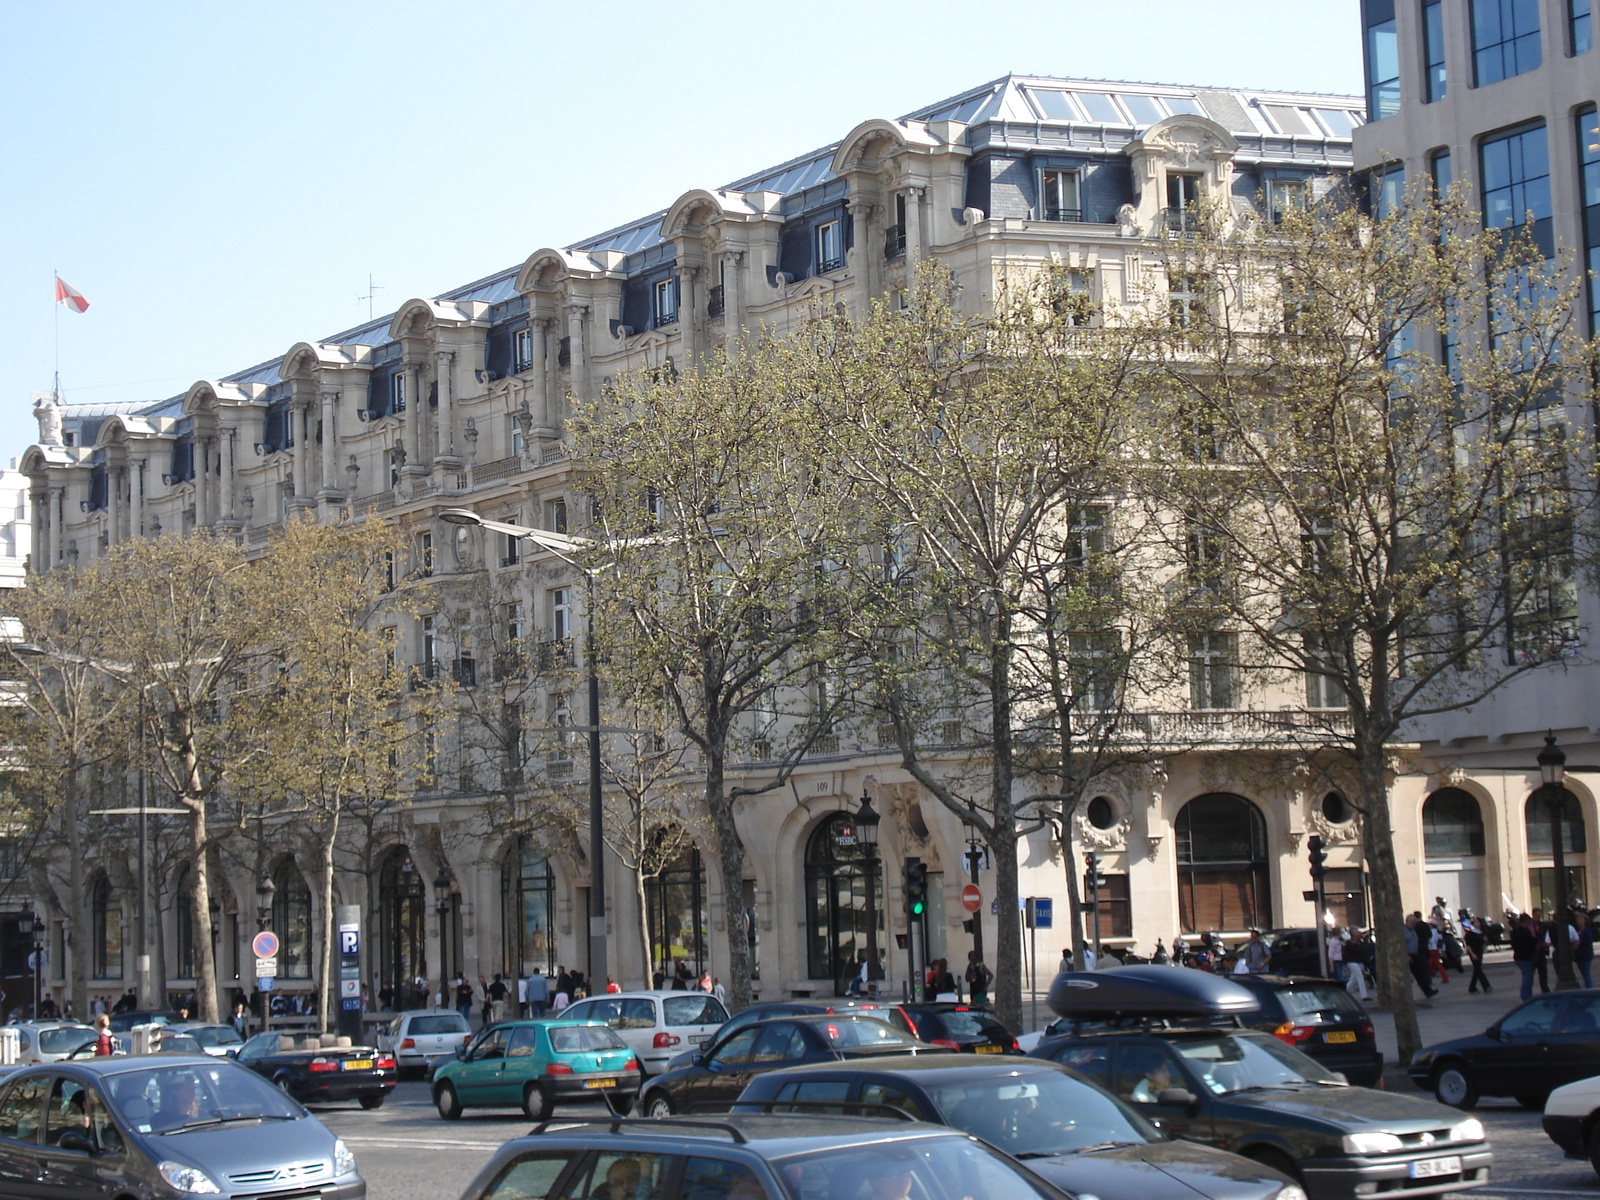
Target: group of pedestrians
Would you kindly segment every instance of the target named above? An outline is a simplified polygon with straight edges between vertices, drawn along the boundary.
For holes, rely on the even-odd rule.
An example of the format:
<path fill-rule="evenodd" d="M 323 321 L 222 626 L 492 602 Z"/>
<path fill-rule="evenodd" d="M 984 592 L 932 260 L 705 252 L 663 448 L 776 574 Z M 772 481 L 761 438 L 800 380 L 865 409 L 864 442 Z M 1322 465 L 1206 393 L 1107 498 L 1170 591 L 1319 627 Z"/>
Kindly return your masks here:
<path fill-rule="evenodd" d="M 1548 919 L 1542 909 L 1536 908 L 1530 913 L 1517 914 L 1511 921 L 1510 936 L 1513 960 L 1521 974 L 1520 997 L 1524 1002 L 1532 998 L 1535 977 L 1542 993 L 1550 992 L 1549 963 L 1555 951 L 1557 938 L 1561 930 L 1555 919 Z M 1581 977 L 1584 988 L 1591 988 L 1596 935 L 1595 921 L 1600 918 L 1600 909 L 1586 911 L 1581 902 L 1573 902 L 1565 923 L 1565 932 L 1573 966 Z"/>

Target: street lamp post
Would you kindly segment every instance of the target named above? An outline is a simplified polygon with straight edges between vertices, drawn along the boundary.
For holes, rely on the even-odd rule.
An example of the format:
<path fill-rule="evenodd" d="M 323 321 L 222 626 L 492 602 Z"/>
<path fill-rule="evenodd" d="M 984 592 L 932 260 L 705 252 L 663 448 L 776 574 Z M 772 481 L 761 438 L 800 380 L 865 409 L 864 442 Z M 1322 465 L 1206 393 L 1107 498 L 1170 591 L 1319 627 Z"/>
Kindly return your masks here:
<path fill-rule="evenodd" d="M 448 952 L 449 942 L 447 928 L 450 911 L 450 896 L 451 878 L 447 868 L 441 867 L 434 883 L 439 934 L 439 957 L 440 995 L 448 1000 L 449 957 Z"/>
<path fill-rule="evenodd" d="M 453 508 L 442 511 L 438 518 L 449 524 L 479 527 L 531 542 L 578 570 L 585 578 L 587 613 L 585 656 L 587 670 L 589 777 L 588 800 L 590 833 L 588 851 L 590 865 L 588 959 L 590 985 L 602 987 L 609 971 L 607 953 L 602 787 L 600 774 L 601 752 L 600 696 L 594 626 L 593 572 L 580 566 L 570 554 L 591 544 L 585 539 L 487 519 L 469 509 Z"/>
<path fill-rule="evenodd" d="M 41 996 L 41 983 L 43 960 L 42 922 L 35 911 L 29 911 L 19 923 L 21 931 L 31 935 L 31 954 L 29 959 L 31 978 L 32 1004 L 31 1017 L 37 1021 L 42 1001 Z"/>
<path fill-rule="evenodd" d="M 878 980 L 874 977 L 880 970 L 879 958 L 876 883 L 878 855 L 877 854 L 881 817 L 873 808 L 870 798 L 864 788 L 855 818 L 856 839 L 864 852 L 866 880 L 867 957 L 866 984 L 870 993 L 876 997 Z"/>
<path fill-rule="evenodd" d="M 258 883 L 256 891 L 258 901 L 257 910 L 258 930 L 263 931 L 269 930 L 272 921 L 276 888 L 269 874 L 263 874 Z M 270 1029 L 270 993 L 260 989 L 258 980 L 258 994 L 261 1012 L 261 1029 L 264 1033 Z"/>
<path fill-rule="evenodd" d="M 1557 746 L 1553 732 L 1547 732 L 1544 746 L 1537 755 L 1542 781 L 1540 790 L 1549 809 L 1552 844 L 1552 856 L 1555 879 L 1554 911 L 1550 916 L 1554 938 L 1555 964 L 1558 990 L 1572 990 L 1578 987 L 1573 967 L 1572 948 L 1568 937 L 1571 901 L 1568 884 L 1562 826 L 1567 793 L 1564 788 L 1565 753 Z"/>

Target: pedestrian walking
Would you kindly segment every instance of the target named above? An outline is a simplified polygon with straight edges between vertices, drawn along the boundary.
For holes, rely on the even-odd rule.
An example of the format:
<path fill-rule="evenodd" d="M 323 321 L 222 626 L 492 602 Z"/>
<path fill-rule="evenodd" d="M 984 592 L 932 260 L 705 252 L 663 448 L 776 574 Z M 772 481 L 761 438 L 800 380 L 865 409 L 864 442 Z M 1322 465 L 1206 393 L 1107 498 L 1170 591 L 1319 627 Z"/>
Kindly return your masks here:
<path fill-rule="evenodd" d="M 1549 962 L 1554 941 L 1554 926 L 1542 909 L 1534 908 L 1532 917 L 1536 927 L 1536 950 L 1535 967 L 1539 981 L 1541 994 L 1550 993 L 1549 978 Z"/>
<path fill-rule="evenodd" d="M 1442 925 L 1436 916 L 1434 919 L 1419 926 L 1419 934 L 1425 934 L 1428 938 L 1429 981 L 1437 975 L 1442 983 L 1449 984 L 1449 979 L 1444 962 L 1444 938 Z"/>
<path fill-rule="evenodd" d="M 508 990 L 500 974 L 496 973 L 488 988 L 490 1003 L 491 1020 L 496 1023 L 505 1019 L 506 1001 Z"/>
<path fill-rule="evenodd" d="M 1344 948 L 1343 959 L 1347 975 L 1345 989 L 1365 1003 L 1369 998 L 1368 979 L 1369 968 L 1375 958 L 1375 948 L 1369 939 L 1368 929 L 1357 928 Z"/>
<path fill-rule="evenodd" d="M 1595 951 L 1595 931 L 1589 914 L 1580 908 L 1573 913 L 1573 924 L 1570 928 L 1572 936 L 1571 946 L 1573 964 L 1581 976 L 1584 988 L 1592 988 L 1592 967 Z"/>
<path fill-rule="evenodd" d="M 994 977 L 992 972 L 982 961 L 976 950 L 969 951 L 969 962 L 964 977 L 969 993 L 971 1003 L 975 1005 L 987 1005 L 990 987 Z"/>
<path fill-rule="evenodd" d="M 614 977 L 608 974 L 605 990 L 606 994 L 619 994 L 622 990 L 621 986 L 614 980 Z"/>
<path fill-rule="evenodd" d="M 1420 912 L 1414 912 L 1406 917 L 1404 929 L 1405 948 L 1412 977 L 1426 997 L 1430 999 L 1437 995 L 1437 989 L 1432 986 L 1428 966 L 1427 948 L 1429 936 L 1426 925 L 1422 920 Z"/>
<path fill-rule="evenodd" d="M 457 1010 L 464 1019 L 470 1021 L 474 991 L 471 984 L 461 975 L 457 975 L 455 983 L 455 1000 Z"/>
<path fill-rule="evenodd" d="M 1249 932 L 1249 940 L 1240 952 L 1240 960 L 1244 965 L 1244 970 L 1235 969 L 1237 973 L 1265 973 L 1269 968 L 1270 952 L 1259 928 L 1251 928 Z"/>
<path fill-rule="evenodd" d="M 1344 983 L 1347 976 L 1344 961 L 1345 940 L 1339 927 L 1334 927 L 1329 933 L 1327 939 L 1327 952 L 1328 964 L 1332 977 L 1336 982 Z"/>
<path fill-rule="evenodd" d="M 1464 942 L 1468 961 L 1471 967 L 1468 992 L 1473 995 L 1480 991 L 1486 994 L 1493 990 L 1482 968 L 1483 956 L 1486 946 L 1486 939 L 1481 927 L 1481 921 L 1472 917 L 1463 910 L 1459 918 L 1459 924 Z"/>
<path fill-rule="evenodd" d="M 1519 914 L 1511 925 L 1510 934 L 1513 961 L 1521 973 L 1520 999 L 1525 1002 L 1532 998 L 1534 976 L 1538 965 L 1539 945 L 1542 932 L 1530 914 Z"/>
<path fill-rule="evenodd" d="M 94 1055 L 98 1057 L 111 1057 L 115 1052 L 115 1041 L 110 1030 L 110 1020 L 108 1014 L 102 1013 L 95 1017 L 94 1025 L 96 1030 L 96 1037 Z"/>
<path fill-rule="evenodd" d="M 529 1016 L 535 1019 L 543 1017 L 550 999 L 549 979 L 542 974 L 540 967 L 535 966 L 532 975 L 526 980 L 526 997 Z"/>

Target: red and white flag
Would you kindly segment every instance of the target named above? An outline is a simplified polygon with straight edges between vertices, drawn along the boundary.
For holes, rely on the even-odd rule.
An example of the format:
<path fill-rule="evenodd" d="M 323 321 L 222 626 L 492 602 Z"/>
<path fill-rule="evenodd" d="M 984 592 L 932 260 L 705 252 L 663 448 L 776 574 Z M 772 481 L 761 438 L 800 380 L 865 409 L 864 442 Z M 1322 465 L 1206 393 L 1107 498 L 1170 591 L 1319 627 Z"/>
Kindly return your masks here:
<path fill-rule="evenodd" d="M 89 303 L 83 295 L 62 280 L 59 275 L 55 277 L 55 302 L 64 303 L 73 310 L 81 314 L 87 310 Z"/>

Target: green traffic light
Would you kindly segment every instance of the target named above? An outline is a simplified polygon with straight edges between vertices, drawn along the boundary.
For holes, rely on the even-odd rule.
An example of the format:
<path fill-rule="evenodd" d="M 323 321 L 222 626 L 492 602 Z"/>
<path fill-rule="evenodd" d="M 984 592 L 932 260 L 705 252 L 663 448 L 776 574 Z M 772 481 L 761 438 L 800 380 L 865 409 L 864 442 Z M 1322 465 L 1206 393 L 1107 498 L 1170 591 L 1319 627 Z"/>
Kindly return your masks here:
<path fill-rule="evenodd" d="M 918 916 L 922 915 L 925 909 L 925 904 L 921 901 L 915 901 L 912 906 L 912 914 Z"/>

